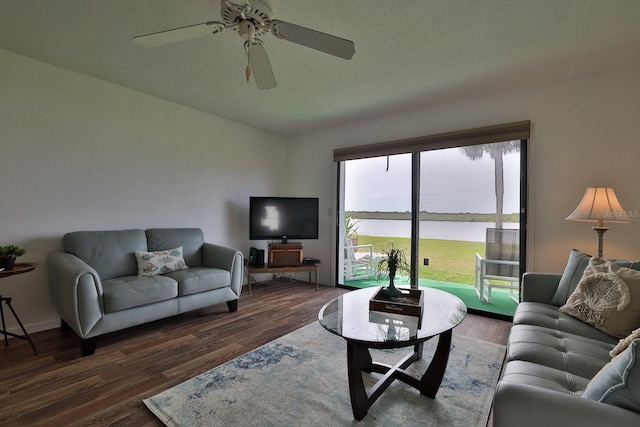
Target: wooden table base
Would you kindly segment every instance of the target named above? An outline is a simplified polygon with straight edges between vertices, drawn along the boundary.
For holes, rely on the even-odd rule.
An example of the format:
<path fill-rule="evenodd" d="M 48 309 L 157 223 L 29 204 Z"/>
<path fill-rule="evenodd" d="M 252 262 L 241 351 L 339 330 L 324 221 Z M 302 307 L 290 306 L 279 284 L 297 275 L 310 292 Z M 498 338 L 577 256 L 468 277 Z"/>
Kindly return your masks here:
<path fill-rule="evenodd" d="M 350 394 L 354 418 L 359 421 L 363 419 L 371 406 L 393 381 L 397 379 L 419 390 L 421 394 L 434 399 L 443 379 L 449 356 L 452 336 L 452 330 L 440 334 L 437 347 L 432 360 L 425 373 L 419 378 L 407 372 L 407 368 L 416 361 L 422 358 L 423 343 L 414 346 L 414 351 L 406 356 L 394 366 L 373 362 L 368 347 L 353 341 L 347 341 L 347 352 L 348 374 Z M 373 387 L 367 393 L 362 376 L 363 371 L 369 373 L 374 372 L 384 374 Z"/>
<path fill-rule="evenodd" d="M 21 339 L 27 340 L 30 344 L 35 354 L 39 355 L 34 344 L 16 312 L 11 304 L 13 298 L 0 295 L 0 316 L 2 323 L 2 329 L 0 330 L 0 334 L 4 336 L 5 347 L 9 345 L 8 338 L 9 336 Z M 0 279 L 11 276 L 26 273 L 32 271 L 36 268 L 37 264 L 31 263 L 16 263 L 11 270 L 4 270 L 0 271 Z M 7 331 L 7 327 L 5 321 L 4 311 L 2 307 L 2 301 L 9 308 L 15 319 L 18 323 L 24 335 L 20 335 Z"/>
<path fill-rule="evenodd" d="M 12 298 L 8 297 L 4 297 L 0 295 L 0 316 L 2 323 L 2 329 L 0 330 L 0 334 L 4 335 L 4 340 L 5 346 L 9 346 L 8 338 L 9 336 L 25 340 L 29 342 L 35 354 L 38 355 L 36 347 L 17 314 L 11 304 Z M 7 327 L 5 321 L 4 311 L 2 307 L 2 302 L 5 302 L 6 306 L 8 306 L 13 315 L 15 319 L 18 323 L 24 335 L 20 335 L 7 331 Z"/>

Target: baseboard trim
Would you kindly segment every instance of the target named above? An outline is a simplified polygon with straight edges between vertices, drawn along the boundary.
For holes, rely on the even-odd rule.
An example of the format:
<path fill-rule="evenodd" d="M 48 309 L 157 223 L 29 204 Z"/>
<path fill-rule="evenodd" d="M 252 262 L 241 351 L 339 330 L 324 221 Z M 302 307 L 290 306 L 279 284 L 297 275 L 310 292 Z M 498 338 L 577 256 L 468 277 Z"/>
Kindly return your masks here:
<path fill-rule="evenodd" d="M 55 318 L 57 319 L 48 320 L 41 322 L 24 325 L 28 333 L 31 334 L 48 330 L 55 329 L 60 327 L 60 318 Z M 8 328 L 7 332 L 13 333 L 18 335 L 22 335 L 23 333 L 19 325 L 16 324 L 12 327 Z"/>

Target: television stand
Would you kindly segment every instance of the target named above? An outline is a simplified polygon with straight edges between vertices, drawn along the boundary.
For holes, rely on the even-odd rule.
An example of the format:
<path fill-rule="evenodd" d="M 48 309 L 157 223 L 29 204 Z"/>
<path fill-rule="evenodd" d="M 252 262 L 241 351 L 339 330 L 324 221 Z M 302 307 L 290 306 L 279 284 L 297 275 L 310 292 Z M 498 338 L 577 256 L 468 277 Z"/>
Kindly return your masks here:
<path fill-rule="evenodd" d="M 251 295 L 252 285 L 252 274 L 271 274 L 295 272 L 295 273 L 302 272 L 309 272 L 309 283 L 311 283 L 311 274 L 315 272 L 315 280 L 316 290 L 317 292 L 319 283 L 318 278 L 319 269 L 318 265 L 312 264 L 314 265 L 307 265 L 283 267 L 275 266 L 253 266 L 249 265 L 247 268 L 248 278 L 248 287 L 249 295 Z"/>

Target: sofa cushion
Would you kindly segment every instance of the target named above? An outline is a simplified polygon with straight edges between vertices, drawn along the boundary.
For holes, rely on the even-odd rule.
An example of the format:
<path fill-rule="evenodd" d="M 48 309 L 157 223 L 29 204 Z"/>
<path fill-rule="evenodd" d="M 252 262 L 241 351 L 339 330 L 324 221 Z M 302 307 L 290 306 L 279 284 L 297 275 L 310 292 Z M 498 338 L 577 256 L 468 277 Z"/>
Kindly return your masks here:
<path fill-rule="evenodd" d="M 590 382 L 586 388 L 583 397 L 589 399 L 609 404 L 640 413 L 640 340 L 636 339 L 621 353 L 617 356 L 600 371 Z"/>
<path fill-rule="evenodd" d="M 540 303 L 525 302 L 519 304 L 513 319 L 513 325 L 519 325 L 517 324 L 540 326 L 554 330 L 559 334 L 564 332 L 600 341 L 606 342 L 613 345 L 618 342 L 615 338 L 570 315 L 561 312 L 559 307 Z"/>
<path fill-rule="evenodd" d="M 551 304 L 559 307 L 566 303 L 567 299 L 575 290 L 592 256 L 575 249 L 571 249 L 568 261 L 553 298 Z M 640 261 L 612 260 L 619 266 L 640 270 Z"/>
<path fill-rule="evenodd" d="M 159 275 L 154 276 L 129 276 L 103 281 L 103 293 L 104 308 L 107 313 L 113 312 L 176 298 L 178 294 L 178 285 L 176 281 L 171 278 Z"/>
<path fill-rule="evenodd" d="M 137 263 L 134 255 L 134 251 L 147 251 L 147 239 L 143 230 L 116 230 L 114 231 L 78 231 L 65 234 L 62 240 L 63 249 L 79 258 L 96 270 L 102 280 L 125 276 L 135 276 L 137 272 Z"/>
<path fill-rule="evenodd" d="M 584 270 L 588 264 L 592 256 L 572 248 L 569 257 L 556 291 L 552 300 L 552 304 L 558 306 L 565 304 L 568 298 L 575 289 L 583 274 Z"/>
<path fill-rule="evenodd" d="M 615 337 L 624 338 L 640 325 L 640 272 L 629 268 L 621 267 L 609 261 L 594 257 L 590 261 L 576 289 L 560 309 L 564 313 L 571 315 Z"/>
<path fill-rule="evenodd" d="M 514 325 L 510 331 L 507 356 L 508 361 L 517 360 L 526 361 L 560 370 L 570 374 L 590 379 L 607 363 L 611 360 L 609 353 L 614 344 L 565 332 L 533 325 Z"/>
<path fill-rule="evenodd" d="M 230 285 L 231 275 L 230 271 L 215 268 L 195 267 L 184 270 L 167 273 L 166 276 L 178 281 L 178 295 L 183 296 L 216 289 L 226 287 Z"/>
<path fill-rule="evenodd" d="M 576 375 L 568 373 L 560 369 L 553 368 L 528 361 L 521 361 L 517 360 L 506 363 L 503 370 L 501 381 L 513 382 L 519 384 L 525 384 L 559 392 L 569 394 L 579 395 L 583 393 L 589 382 L 589 379 Z"/>
<path fill-rule="evenodd" d="M 188 268 L 183 257 L 183 248 L 181 247 L 171 249 L 152 252 L 136 251 L 135 254 L 138 266 L 138 276 L 147 276 L 166 273 L 181 270 Z"/>
<path fill-rule="evenodd" d="M 148 251 L 157 251 L 169 249 L 182 246 L 184 259 L 186 263 L 189 267 L 200 267 L 203 265 L 201 252 L 204 241 L 204 235 L 202 230 L 198 228 L 166 228 L 162 229 L 149 229 L 145 231 L 147 238 Z"/>

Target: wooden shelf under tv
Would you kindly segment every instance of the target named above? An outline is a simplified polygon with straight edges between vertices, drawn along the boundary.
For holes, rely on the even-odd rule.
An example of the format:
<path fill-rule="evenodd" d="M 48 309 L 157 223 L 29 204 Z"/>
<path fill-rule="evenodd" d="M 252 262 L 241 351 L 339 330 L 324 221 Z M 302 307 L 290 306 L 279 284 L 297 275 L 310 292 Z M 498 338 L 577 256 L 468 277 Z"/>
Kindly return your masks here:
<path fill-rule="evenodd" d="M 318 281 L 319 267 L 317 264 L 311 264 L 309 265 L 283 267 L 261 266 L 253 266 L 249 265 L 247 268 L 248 284 L 248 288 L 249 294 L 251 294 L 252 278 L 252 274 L 272 274 L 296 272 L 309 272 L 309 281 L 311 284 L 311 274 L 315 272 L 315 279 L 316 291 L 318 291 L 319 279 Z"/>

